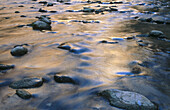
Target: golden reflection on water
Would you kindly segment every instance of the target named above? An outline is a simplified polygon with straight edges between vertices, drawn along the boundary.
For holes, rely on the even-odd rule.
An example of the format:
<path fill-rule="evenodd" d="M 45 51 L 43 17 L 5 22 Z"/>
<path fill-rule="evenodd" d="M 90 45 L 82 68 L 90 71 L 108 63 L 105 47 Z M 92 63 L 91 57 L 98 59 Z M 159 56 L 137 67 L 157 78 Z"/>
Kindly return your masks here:
<path fill-rule="evenodd" d="M 100 14 L 77 12 L 69 13 L 64 10 L 81 10 L 84 6 L 86 7 L 90 6 L 93 8 L 97 9 L 96 4 L 91 4 L 75 3 L 79 1 L 70 1 L 76 4 L 70 5 L 66 5 L 57 2 L 53 7 L 48 7 L 38 4 L 39 0 L 37 2 L 31 1 L 21 1 L 15 0 L 16 3 L 11 4 L 11 1 L 3 0 L 0 3 L 0 7 L 4 6 L 7 8 L 0 11 L 0 63 L 5 64 L 12 64 L 16 65 L 16 69 L 11 70 L 0 77 L 0 79 L 19 80 L 25 77 L 42 77 L 46 76 L 52 80 L 48 83 L 44 83 L 42 87 L 34 89 L 28 89 L 29 92 L 35 95 L 35 97 L 28 101 L 24 101 L 15 95 L 15 91 L 7 86 L 0 90 L 0 99 L 4 99 L 0 104 L 0 108 L 8 109 L 17 106 L 21 108 L 26 105 L 32 109 L 36 108 L 41 105 L 53 106 L 58 103 L 58 100 L 67 105 L 75 105 L 80 103 L 80 108 L 86 110 L 87 106 L 106 107 L 110 110 L 116 110 L 117 108 L 112 107 L 102 100 L 99 100 L 97 96 L 95 98 L 89 95 L 93 89 L 100 89 L 111 86 L 117 89 L 124 89 L 139 92 L 144 95 L 164 106 L 168 106 L 164 103 L 170 99 L 166 98 L 166 101 L 163 98 L 167 96 L 153 87 L 151 82 L 145 79 L 138 77 L 136 79 L 132 77 L 132 80 L 125 77 L 131 77 L 124 75 L 118 75 L 117 72 L 130 72 L 129 62 L 136 60 L 143 61 L 148 60 L 154 53 L 145 48 L 139 47 L 136 42 L 136 40 L 127 40 L 125 39 L 117 44 L 111 44 L 99 43 L 99 41 L 105 40 L 113 42 L 112 38 L 123 38 L 135 35 L 148 33 L 150 30 L 164 27 L 159 30 L 166 30 L 165 32 L 168 36 L 168 26 L 160 25 L 157 28 L 155 25 L 141 24 L 134 20 L 130 20 L 129 17 L 134 16 L 129 13 L 122 14 L 122 13 L 115 12 Z M 34 18 L 41 15 L 50 15 L 52 22 L 52 34 L 51 31 L 36 31 L 32 30 L 32 27 L 26 26 L 19 28 L 16 26 L 30 24 L 38 19 Z M 81 85 L 61 84 L 56 83 L 53 79 L 53 75 L 46 75 L 50 72 L 57 72 L 61 75 L 67 75 L 79 80 Z M 10 55 L 10 51 L 15 45 L 28 43 L 30 45 L 26 47 L 30 50 L 24 57 L 17 58 Z M 62 43 L 66 43 L 75 49 L 85 48 L 89 50 L 80 54 L 76 54 L 68 51 L 57 48 L 57 46 Z M 119 10 L 133 10 L 128 5 L 127 7 L 123 4 L 115 4 Z M 154 76 L 153 72 L 148 69 L 144 70 L 139 76 Z M 100 21 L 100 23 L 85 23 L 71 22 L 71 20 L 79 20 Z M 38 12 L 40 7 L 49 11 L 57 11 L 57 13 L 42 13 Z M 112 6 L 113 4 L 105 5 L 107 4 L 100 4 L 101 6 Z M 19 17 L 22 15 L 28 16 L 24 18 Z M 24 7 L 17 7 L 23 3 Z M 139 10 L 133 9 L 135 13 Z M 20 11 L 20 13 L 13 13 L 16 11 Z M 150 40 L 151 43 L 155 42 L 154 40 Z M 151 96 L 157 96 L 155 99 Z M 61 107 L 62 103 L 57 106 Z M 5 17 L 9 17 L 9 19 L 5 19 Z M 104 1 L 109 3 L 109 0 Z M 161 44 L 161 41 L 156 41 Z M 72 97 L 76 94 L 78 96 Z M 11 93 L 10 97 L 7 96 Z M 29 8 L 33 6 L 33 9 Z M 164 44 L 167 46 L 170 44 Z M 71 106 L 72 109 L 75 108 Z"/>

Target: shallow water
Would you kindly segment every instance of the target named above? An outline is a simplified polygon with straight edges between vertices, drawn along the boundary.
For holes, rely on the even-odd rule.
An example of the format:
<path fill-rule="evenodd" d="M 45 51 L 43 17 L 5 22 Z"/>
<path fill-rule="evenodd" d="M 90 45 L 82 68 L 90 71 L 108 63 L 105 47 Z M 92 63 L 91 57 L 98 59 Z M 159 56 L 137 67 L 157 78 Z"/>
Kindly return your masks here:
<path fill-rule="evenodd" d="M 166 110 L 170 109 L 170 80 L 170 44 L 168 39 L 164 40 L 160 40 L 155 38 L 143 37 L 137 37 L 134 39 L 129 40 L 125 38 L 142 34 L 147 34 L 152 30 L 161 30 L 169 39 L 170 33 L 169 34 L 170 24 L 160 24 L 141 22 L 135 19 L 136 16 L 143 16 L 160 15 L 166 17 L 170 16 L 169 15 L 167 6 L 161 6 L 163 10 L 150 14 L 145 14 L 143 6 L 136 5 L 142 3 L 150 4 L 146 1 L 123 1 L 123 4 L 107 4 L 110 0 L 102 1 L 106 4 L 99 4 L 97 3 L 89 4 L 85 1 L 66 1 L 73 3 L 69 5 L 57 2 L 54 0 L 47 0 L 56 4 L 52 7 L 48 7 L 38 3 L 40 0 L 36 1 L 26 0 L 0 0 L 0 64 L 14 64 L 16 67 L 4 73 L 0 73 L 0 106 L 1 110 L 10 110 L 14 108 L 17 110 L 25 109 L 32 110 L 80 110 L 120 110 L 120 109 L 109 105 L 107 101 L 95 94 L 99 91 L 108 88 L 112 88 L 137 92 L 145 96 L 159 106 L 159 110 Z M 42 87 L 26 90 L 33 94 L 33 98 L 26 100 L 21 99 L 15 94 L 15 90 L 8 87 L 8 86 L 12 81 L 19 80 L 26 77 L 44 77 L 49 79 L 48 83 L 44 83 Z M 20 25 L 26 25 L 38 20 L 34 17 L 47 14 L 52 19 L 52 31 L 34 31 L 31 26 L 17 27 Z M 117 11 L 113 12 L 104 12 L 104 14 L 100 14 L 80 12 L 64 12 L 67 10 L 81 10 L 84 6 L 96 9 L 106 6 L 118 6 L 116 8 L 120 11 L 128 11 L 123 13 Z M 14 57 L 9 53 L 13 47 L 22 44 L 30 44 L 26 47 L 29 49 L 29 53 L 21 57 Z M 78 82 L 78 85 L 56 83 L 53 79 L 53 74 L 65 75 L 69 76 Z M 141 67 L 142 73 L 136 75 L 130 72 L 130 68 L 128 64 L 133 61 L 143 62 Z M 65 43 L 75 49 L 76 51 L 71 52 L 57 48 L 61 43 Z M 99 21 L 101 23 L 93 23 L 71 22 L 73 20 Z M 150 45 L 143 47 L 139 46 L 137 42 L 139 39 Z M 42 8 L 48 11 L 47 13 L 38 12 L 39 8 Z M 107 40 L 109 42 L 119 42 L 117 43 L 99 43 L 103 40 Z M 56 13 L 50 13 L 49 11 L 57 11 Z M 19 17 L 24 14 L 27 17 Z M 20 11 L 20 13 L 15 13 L 15 11 Z M 25 7 L 17 7 L 22 5 Z"/>

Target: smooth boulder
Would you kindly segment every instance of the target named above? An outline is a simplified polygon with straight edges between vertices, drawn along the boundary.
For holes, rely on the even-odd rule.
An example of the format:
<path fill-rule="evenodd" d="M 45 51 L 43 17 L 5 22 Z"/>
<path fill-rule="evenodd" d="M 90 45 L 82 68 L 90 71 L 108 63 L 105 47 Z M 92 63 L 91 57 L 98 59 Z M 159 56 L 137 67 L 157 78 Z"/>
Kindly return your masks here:
<path fill-rule="evenodd" d="M 22 46 L 17 46 L 13 48 L 10 53 L 11 53 L 12 56 L 22 56 L 26 54 L 27 54 L 28 50 L 28 49 Z"/>
<path fill-rule="evenodd" d="M 17 91 L 16 89 L 16 93 L 20 98 L 25 99 L 29 99 L 33 96 L 27 91 L 22 89 L 18 89 Z"/>
<path fill-rule="evenodd" d="M 33 23 L 32 26 L 34 30 L 51 30 L 51 28 L 50 24 L 47 23 L 43 21 L 37 21 Z"/>
<path fill-rule="evenodd" d="M 42 78 L 24 78 L 24 79 L 17 81 L 12 82 L 9 86 L 10 87 L 14 89 L 18 89 L 29 88 L 34 88 L 42 86 L 43 82 Z"/>
<path fill-rule="evenodd" d="M 100 91 L 100 95 L 108 100 L 109 100 L 110 104 L 110 105 L 120 108 L 128 110 L 157 110 L 157 107 L 148 99 L 144 96 L 140 94 L 133 92 L 126 91 L 122 91 L 114 89 L 107 89 L 109 90 L 105 90 L 101 92 Z"/>
<path fill-rule="evenodd" d="M 149 37 L 160 37 L 164 36 L 164 33 L 162 31 L 154 30 L 153 30 L 149 33 Z"/>

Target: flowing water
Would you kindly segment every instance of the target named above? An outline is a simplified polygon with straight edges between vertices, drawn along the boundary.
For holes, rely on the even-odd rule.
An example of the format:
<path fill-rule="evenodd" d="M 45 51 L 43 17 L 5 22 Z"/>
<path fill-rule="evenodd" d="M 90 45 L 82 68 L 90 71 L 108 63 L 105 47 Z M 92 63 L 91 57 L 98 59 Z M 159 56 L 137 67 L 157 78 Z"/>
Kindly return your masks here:
<path fill-rule="evenodd" d="M 169 7 L 161 5 L 161 11 L 150 14 L 144 13 L 146 6 L 144 5 L 136 5 L 143 3 L 150 4 L 157 1 L 139 1 L 128 0 L 118 4 L 107 4 L 112 1 L 107 0 L 102 4 L 94 3 L 90 4 L 85 1 L 72 0 L 61 3 L 54 0 L 48 0 L 48 2 L 55 3 L 54 6 L 48 7 L 42 4 L 38 3 L 40 0 L 36 1 L 26 0 L 0 0 L 0 64 L 14 64 L 15 68 L 4 73 L 0 73 L 0 109 L 5 110 L 75 110 L 120 110 L 120 109 L 109 105 L 107 101 L 96 95 L 96 92 L 108 88 L 112 88 L 131 91 L 139 93 L 145 96 L 154 103 L 159 106 L 159 110 L 170 110 L 170 61 L 170 44 L 168 39 L 163 40 L 147 37 L 137 37 L 134 39 L 128 40 L 125 38 L 142 34 L 147 34 L 152 30 L 161 30 L 170 39 L 170 24 L 161 24 L 141 22 L 135 19 L 136 16 L 141 16 L 160 15 L 169 19 Z M 20 98 L 15 94 L 15 90 L 7 86 L 13 81 L 28 77 L 43 77 L 49 79 L 48 83 L 44 83 L 42 87 L 31 89 L 27 89 L 33 96 L 33 98 L 26 100 Z M 31 26 L 25 26 L 32 23 L 37 20 L 36 16 L 40 16 L 43 15 L 47 15 L 51 18 L 52 24 L 52 31 L 34 31 Z M 99 14 L 84 12 L 66 12 L 66 10 L 80 10 L 86 7 L 97 9 L 110 6 L 117 6 L 118 11 L 99 13 Z M 28 54 L 21 57 L 14 57 L 9 53 L 13 47 L 22 44 L 29 44 L 26 46 L 29 50 Z M 70 76 L 79 83 L 78 85 L 57 83 L 53 80 L 54 74 Z M 135 61 L 143 62 L 144 66 L 141 65 L 142 73 L 138 74 L 131 74 L 130 71 L 129 63 Z M 61 43 L 69 44 L 72 48 L 80 50 L 75 52 L 71 52 L 57 48 Z M 99 21 L 99 23 L 95 23 L 71 22 L 74 20 Z M 149 44 L 148 46 L 139 46 L 137 40 L 142 40 Z M 42 8 L 49 11 L 45 13 L 38 12 L 39 8 Z M 117 43 L 99 43 L 103 40 L 107 40 L 109 42 L 119 42 Z M 52 14 L 50 11 L 58 11 Z M 19 17 L 24 14 L 27 17 Z M 163 1 L 163 3 L 167 3 L 169 1 Z M 15 13 L 15 11 L 19 11 L 21 13 Z"/>

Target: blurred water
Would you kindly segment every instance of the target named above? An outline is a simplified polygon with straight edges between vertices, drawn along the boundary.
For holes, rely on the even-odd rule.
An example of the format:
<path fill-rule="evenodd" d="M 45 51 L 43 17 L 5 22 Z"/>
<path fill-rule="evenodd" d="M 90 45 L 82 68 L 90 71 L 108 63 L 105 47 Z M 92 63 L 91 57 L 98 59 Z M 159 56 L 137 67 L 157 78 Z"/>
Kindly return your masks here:
<path fill-rule="evenodd" d="M 153 1 L 123 1 L 123 4 L 89 4 L 84 1 L 66 1 L 73 3 L 70 5 L 60 3 L 55 0 L 49 0 L 47 1 L 56 3 L 53 7 L 48 7 L 38 3 L 40 0 L 35 1 L 27 0 L 0 0 L 0 64 L 14 64 L 16 68 L 0 74 L 0 106 L 1 110 L 9 110 L 15 108 L 17 110 L 26 109 L 31 110 L 35 109 L 50 110 L 117 110 L 118 108 L 113 107 L 100 97 L 96 95 L 97 92 L 106 88 L 112 88 L 137 92 L 145 96 L 158 105 L 160 110 L 166 110 L 170 109 L 170 92 L 169 82 L 170 74 L 170 56 L 169 58 L 170 45 L 167 41 L 144 37 L 139 37 L 129 40 L 124 38 L 142 34 L 147 34 L 152 30 L 158 30 L 163 31 L 165 35 L 169 38 L 170 33 L 169 32 L 170 26 L 163 24 L 145 23 L 139 22 L 132 17 L 144 15 L 151 16 L 143 13 L 143 8 L 136 4 L 145 3 L 147 4 Z M 46 77 L 50 80 L 48 83 L 44 83 L 42 87 L 34 89 L 28 89 L 29 92 L 33 94 L 34 97 L 29 100 L 24 100 L 15 95 L 15 91 L 7 86 L 14 80 L 19 80 L 26 77 Z M 48 15 L 52 21 L 52 31 L 33 31 L 31 26 L 18 27 L 16 26 L 30 24 L 38 19 L 34 18 L 41 15 Z M 104 14 L 99 14 L 79 12 L 64 12 L 67 10 L 80 10 L 84 7 L 99 8 L 106 6 L 114 6 L 120 11 L 125 13 L 115 12 L 104 12 Z M 19 45 L 21 44 L 30 44 L 27 47 L 29 50 L 28 54 L 18 58 L 11 56 L 10 51 L 15 45 Z M 52 78 L 55 73 L 62 75 L 66 75 L 71 77 L 79 83 L 78 85 L 56 83 Z M 129 63 L 136 60 L 142 62 L 143 62 L 142 73 L 138 74 L 131 73 L 131 68 L 129 67 Z M 65 43 L 75 50 L 71 52 L 57 48 L 62 43 Z M 93 23 L 71 22 L 73 20 L 101 21 L 99 23 Z M 138 40 L 143 40 L 150 45 L 146 47 L 140 47 L 137 42 Z M 38 12 L 39 8 L 42 8 L 49 11 L 58 11 L 55 13 L 44 13 Z M 103 40 L 110 42 L 119 42 L 117 43 L 98 43 Z M 22 4 L 25 7 L 17 7 Z M 24 14 L 27 17 L 19 17 Z M 15 13 L 15 11 L 20 11 L 20 13 Z M 109 0 L 101 2 L 110 2 Z M 164 16 L 168 15 L 166 12 Z M 99 5 L 101 7 L 95 7 Z"/>

